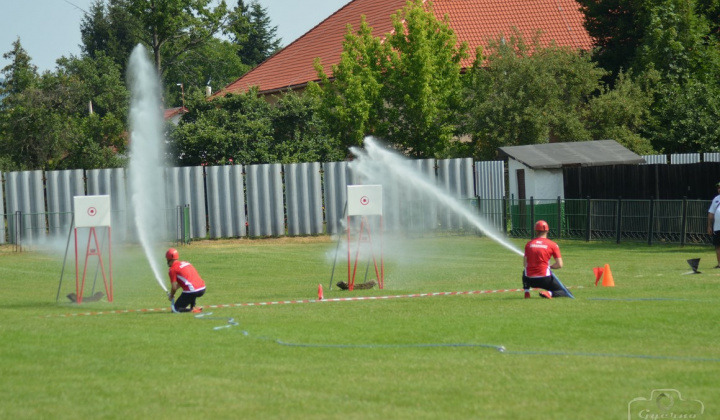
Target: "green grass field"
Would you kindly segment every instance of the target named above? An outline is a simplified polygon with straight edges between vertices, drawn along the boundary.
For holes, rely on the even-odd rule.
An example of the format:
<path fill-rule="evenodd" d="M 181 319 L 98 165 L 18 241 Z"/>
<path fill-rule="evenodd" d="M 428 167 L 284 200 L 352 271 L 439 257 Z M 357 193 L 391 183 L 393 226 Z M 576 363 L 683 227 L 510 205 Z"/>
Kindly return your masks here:
<path fill-rule="evenodd" d="M 191 261 L 205 278 L 209 290 L 199 303 L 205 307 L 205 317 L 168 313 L 168 302 L 141 251 L 128 245 L 114 247 L 114 301 L 72 304 L 64 296 L 74 290 L 74 266 L 66 268 L 60 301 L 56 301 L 63 256 L 36 251 L 17 253 L 9 246 L 0 247 L 1 308 L 0 419 L 168 419 L 175 418 L 238 419 L 627 419 L 630 400 L 649 397 L 655 389 L 676 389 L 686 401 L 673 400 L 676 414 L 692 399 L 704 403 L 704 418 L 720 418 L 720 329 L 718 321 L 720 270 L 714 270 L 714 250 L 708 246 L 658 246 L 560 241 L 566 267 L 557 273 L 577 299 L 523 299 L 521 292 L 339 301 L 333 298 L 519 288 L 523 258 L 487 239 L 470 235 L 387 241 L 385 249 L 385 289 L 347 291 L 328 289 L 336 243 L 329 238 L 201 241 L 179 248 L 181 258 Z M 616 287 L 594 287 L 593 267 L 610 264 Z M 334 281 L 347 280 L 347 258 L 340 253 Z M 701 258 L 700 275 L 689 275 L 689 258 Z M 247 306 L 241 304 L 304 299 L 300 303 Z M 323 284 L 326 302 L 315 302 L 318 284 Z M 89 296 L 93 284 L 88 280 L 84 295 Z"/>

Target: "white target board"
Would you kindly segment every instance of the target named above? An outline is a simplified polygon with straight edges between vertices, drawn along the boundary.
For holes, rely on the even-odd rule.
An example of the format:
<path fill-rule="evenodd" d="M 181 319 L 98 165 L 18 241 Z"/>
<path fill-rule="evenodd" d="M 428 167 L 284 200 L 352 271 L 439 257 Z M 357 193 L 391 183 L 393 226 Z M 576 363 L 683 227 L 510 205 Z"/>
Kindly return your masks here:
<path fill-rule="evenodd" d="M 111 227 L 111 207 L 109 195 L 95 195 L 91 196 L 74 196 L 74 211 L 75 227 Z"/>
<path fill-rule="evenodd" d="M 347 206 L 348 216 L 382 215 L 382 185 L 347 185 Z"/>

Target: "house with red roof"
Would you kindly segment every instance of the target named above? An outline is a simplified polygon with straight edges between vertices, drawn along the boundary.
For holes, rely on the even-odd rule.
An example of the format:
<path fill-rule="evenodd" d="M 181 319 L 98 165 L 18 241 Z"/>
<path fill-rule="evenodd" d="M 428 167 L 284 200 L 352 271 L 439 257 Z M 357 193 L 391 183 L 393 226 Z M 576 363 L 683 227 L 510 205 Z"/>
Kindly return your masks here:
<path fill-rule="evenodd" d="M 175 125 L 179 125 L 178 124 L 183 115 L 189 112 L 188 109 L 183 106 L 181 107 L 177 107 L 164 109 L 164 119 L 166 122 L 170 122 Z"/>
<path fill-rule="evenodd" d="M 339 62 L 347 26 L 351 24 L 354 31 L 359 29 L 362 15 L 373 30 L 374 36 L 382 36 L 392 30 L 392 16 L 406 6 L 406 0 L 352 0 L 302 36 L 235 81 L 212 96 L 223 96 L 230 93 L 243 93 L 256 86 L 261 94 L 267 96 L 289 90 L 303 90 L 309 82 L 319 80 L 314 65 L 315 58 L 320 58 L 326 74 L 331 74 L 331 67 Z M 583 25 L 584 17 L 576 0 L 433 0 L 433 11 L 439 19 L 447 16 L 459 42 L 467 42 L 471 53 L 479 46 L 487 46 L 489 42 L 512 34 L 515 29 L 527 40 L 532 39 L 539 30 L 542 34 L 539 41 L 545 46 L 553 42 L 560 46 L 566 46 L 581 50 L 590 50 L 594 44 Z M 471 66 L 475 57 L 472 55 L 461 64 L 466 68 Z"/>

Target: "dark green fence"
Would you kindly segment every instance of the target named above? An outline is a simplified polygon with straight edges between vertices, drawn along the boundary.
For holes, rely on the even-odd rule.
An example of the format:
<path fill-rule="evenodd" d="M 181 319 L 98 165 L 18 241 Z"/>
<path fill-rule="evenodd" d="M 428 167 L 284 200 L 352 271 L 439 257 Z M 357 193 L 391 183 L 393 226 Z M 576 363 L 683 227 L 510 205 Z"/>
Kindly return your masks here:
<path fill-rule="evenodd" d="M 707 212 L 710 202 L 705 200 L 625 200 L 621 199 L 609 200 L 582 199 L 566 200 L 531 200 L 507 200 L 506 206 L 508 210 L 507 234 L 512 237 L 529 237 L 533 234 L 534 222 L 541 219 L 547 221 L 550 227 L 550 237 L 556 238 L 623 242 L 627 241 L 644 242 L 648 244 L 659 243 L 699 244 L 710 243 L 711 237 L 706 233 L 707 221 Z"/>

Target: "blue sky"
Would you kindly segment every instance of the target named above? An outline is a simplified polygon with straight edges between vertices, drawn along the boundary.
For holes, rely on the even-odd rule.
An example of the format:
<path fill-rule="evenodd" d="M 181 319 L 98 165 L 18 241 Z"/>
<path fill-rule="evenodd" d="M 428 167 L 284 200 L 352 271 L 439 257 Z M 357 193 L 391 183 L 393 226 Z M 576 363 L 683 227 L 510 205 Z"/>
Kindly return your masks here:
<path fill-rule="evenodd" d="M 54 69 L 56 59 L 62 56 L 80 55 L 80 25 L 84 12 L 90 8 L 94 0 L 0 0 L 0 69 L 10 63 L 1 56 L 11 50 L 13 42 L 19 37 L 23 46 L 40 72 Z M 351 0 L 259 0 L 260 4 L 266 9 L 273 26 L 277 26 L 277 34 L 282 40 L 282 45 L 287 45 L 302 35 L 350 1 Z M 225 0 L 229 7 L 233 7 L 237 4 L 236 0 Z M 251 1 L 245 0 L 247 5 Z"/>

